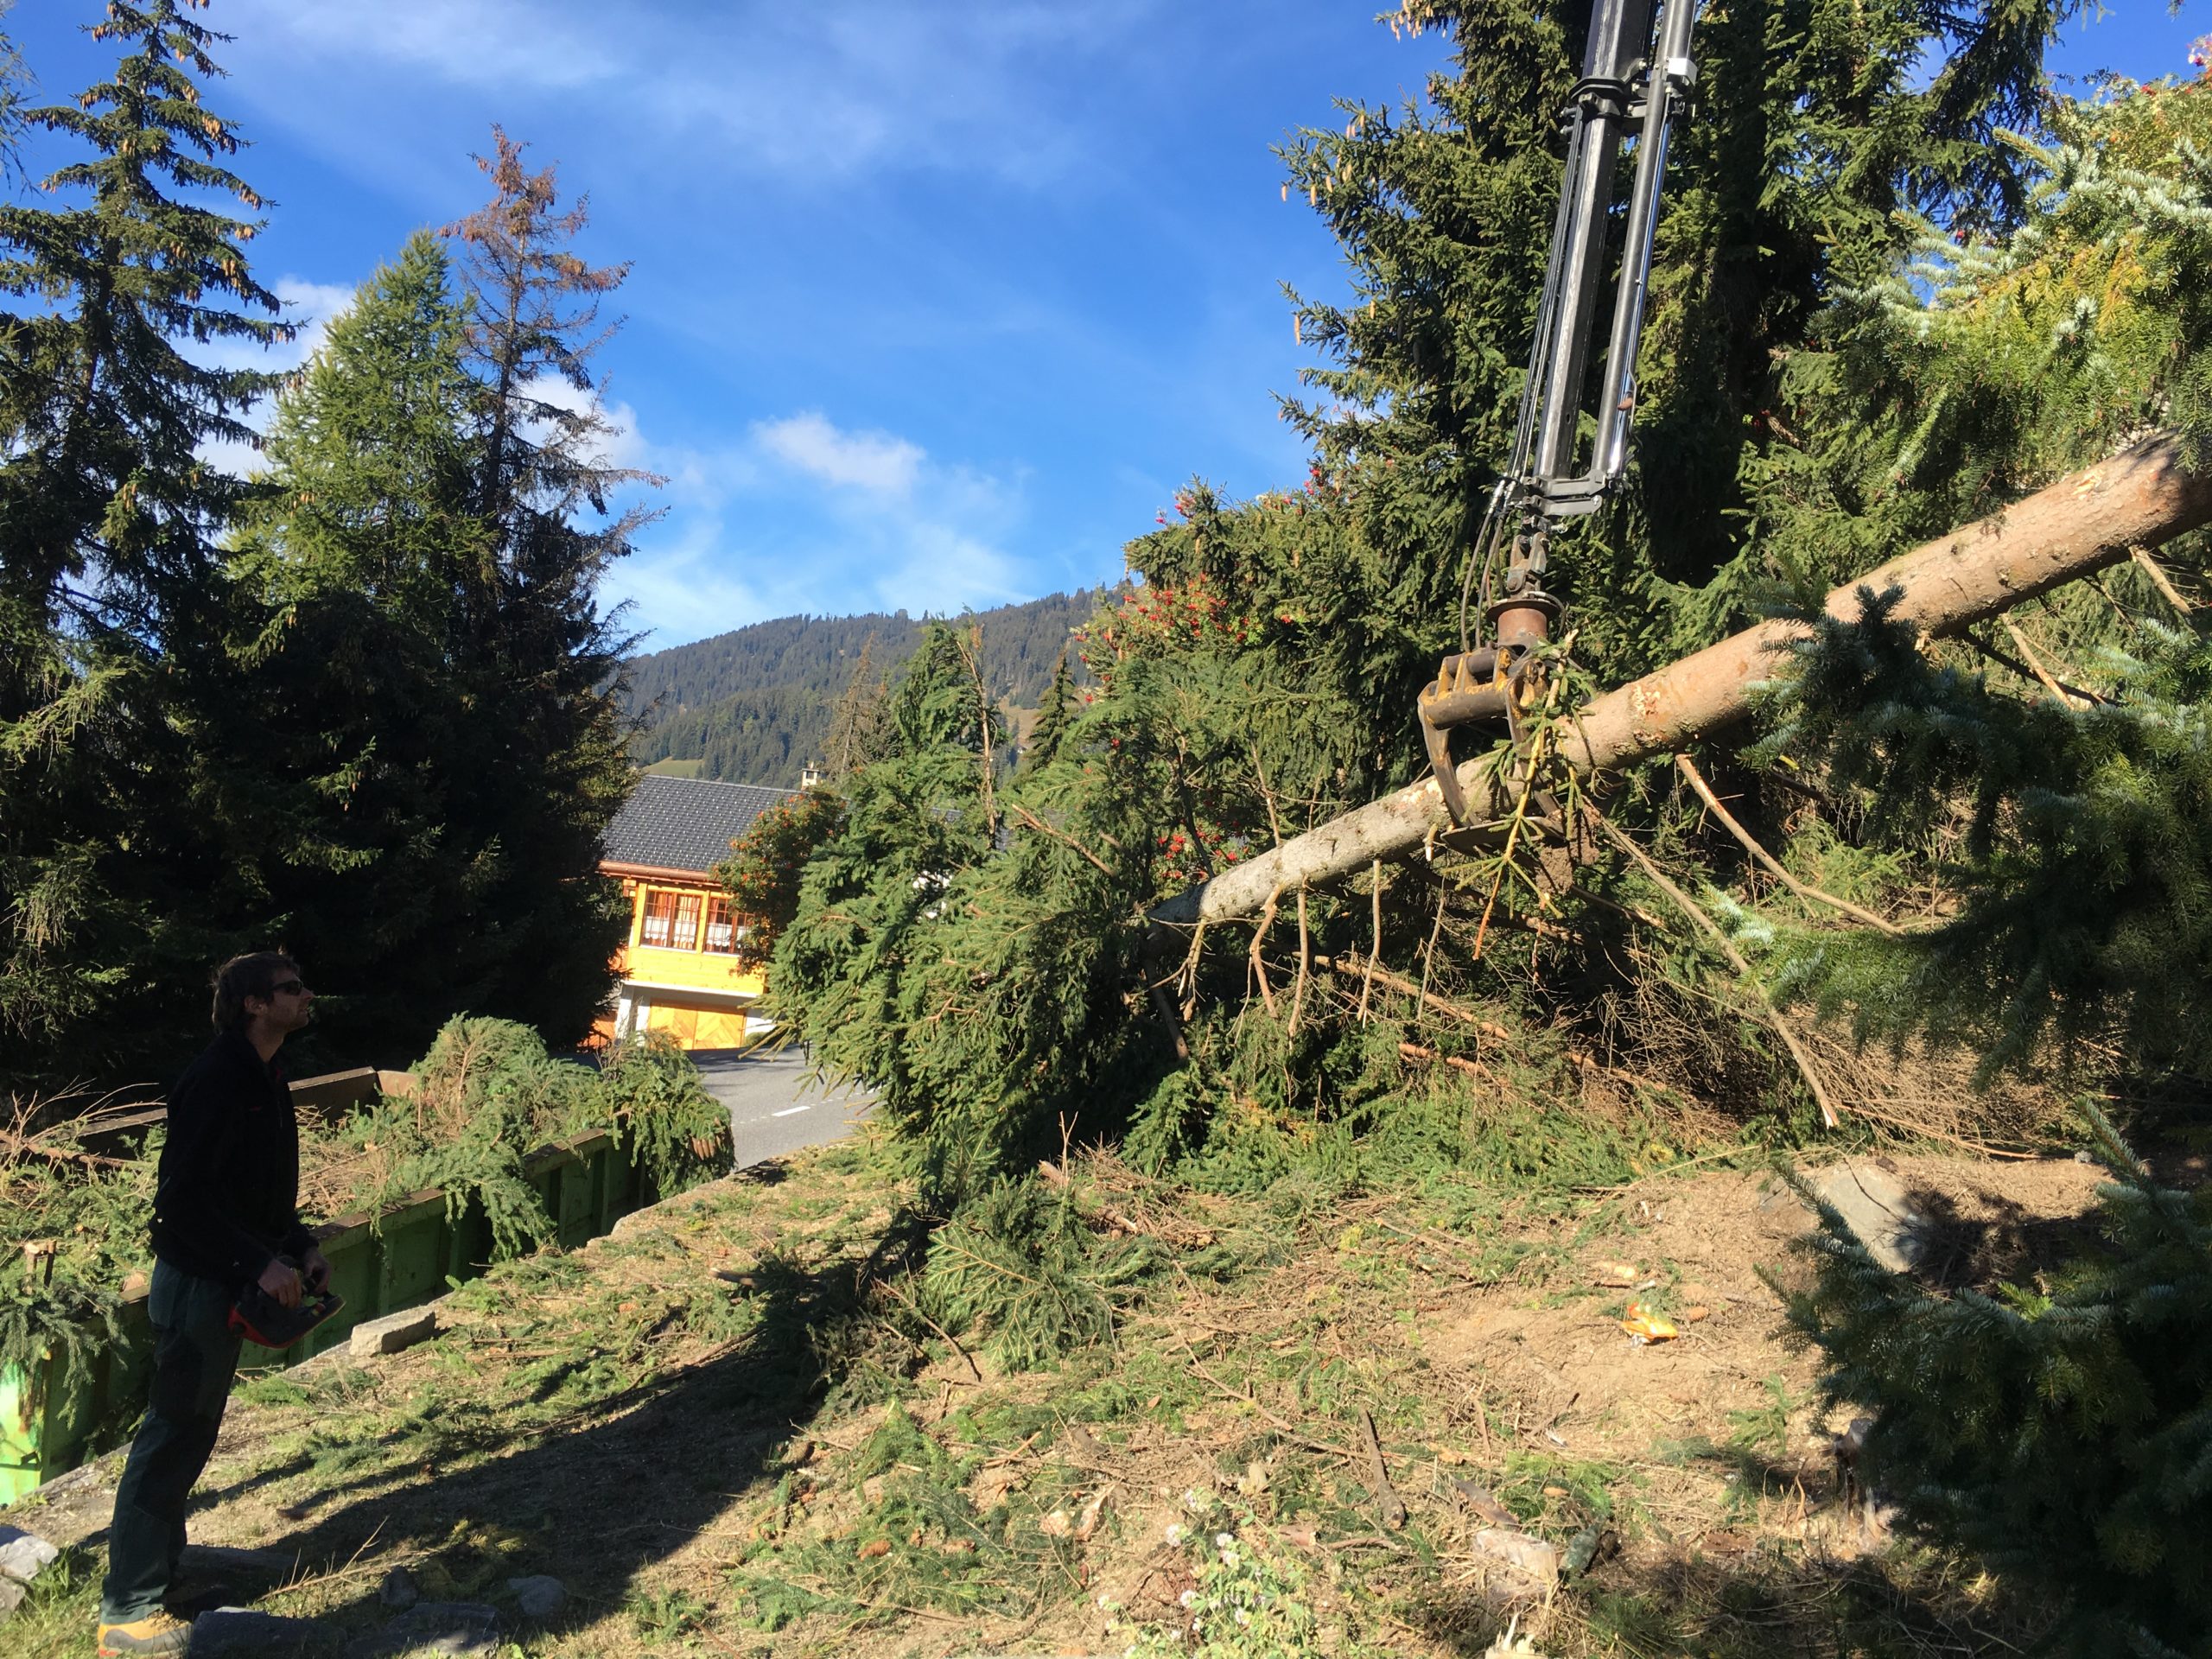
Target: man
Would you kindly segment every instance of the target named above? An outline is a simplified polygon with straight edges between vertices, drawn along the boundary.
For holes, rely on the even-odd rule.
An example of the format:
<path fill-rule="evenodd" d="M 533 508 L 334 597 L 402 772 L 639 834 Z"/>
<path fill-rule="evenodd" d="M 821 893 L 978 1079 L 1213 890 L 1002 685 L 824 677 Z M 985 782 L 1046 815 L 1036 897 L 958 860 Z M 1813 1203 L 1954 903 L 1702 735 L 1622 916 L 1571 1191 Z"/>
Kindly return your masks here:
<path fill-rule="evenodd" d="M 296 1116 L 276 1056 L 287 1036 L 308 1025 L 314 1000 L 291 957 L 264 951 L 227 961 L 215 974 L 213 1020 L 219 1035 L 170 1093 L 167 1138 L 159 1162 L 151 1237 L 156 1260 L 148 1306 L 156 1342 L 149 1411 L 134 1440 L 117 1494 L 98 1637 L 102 1658 L 186 1653 L 191 1625 L 164 1610 L 184 1545 L 187 1500 L 213 1447 L 239 1357 L 240 1338 L 229 1328 L 228 1315 L 244 1288 L 255 1283 L 287 1308 L 323 1288 L 330 1269 L 297 1216 L 298 1153 Z"/>

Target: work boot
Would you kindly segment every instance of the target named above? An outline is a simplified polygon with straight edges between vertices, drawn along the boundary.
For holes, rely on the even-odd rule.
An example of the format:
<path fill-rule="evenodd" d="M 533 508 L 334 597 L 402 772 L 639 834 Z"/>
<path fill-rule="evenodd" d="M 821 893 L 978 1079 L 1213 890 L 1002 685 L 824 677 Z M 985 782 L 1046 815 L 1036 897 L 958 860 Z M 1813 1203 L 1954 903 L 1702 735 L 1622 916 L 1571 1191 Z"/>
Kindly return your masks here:
<path fill-rule="evenodd" d="M 129 1623 L 99 1624 L 98 1645 L 100 1659 L 125 1659 L 125 1656 L 162 1656 L 171 1659 L 188 1653 L 192 1627 L 190 1623 L 166 1611 L 157 1611 Z"/>

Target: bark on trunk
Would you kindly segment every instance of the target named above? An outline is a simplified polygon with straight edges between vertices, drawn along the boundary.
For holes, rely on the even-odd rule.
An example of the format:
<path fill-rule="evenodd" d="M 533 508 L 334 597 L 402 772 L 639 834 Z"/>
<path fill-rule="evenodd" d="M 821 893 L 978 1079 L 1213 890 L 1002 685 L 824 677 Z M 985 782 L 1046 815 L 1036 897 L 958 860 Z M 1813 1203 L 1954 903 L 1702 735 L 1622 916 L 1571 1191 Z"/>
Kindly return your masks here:
<path fill-rule="evenodd" d="M 2061 585 L 2212 521 L 2212 479 L 2185 469 L 2177 438 L 2164 434 L 2061 480 L 1993 516 L 1901 556 L 1829 594 L 1826 609 L 1840 618 L 1858 614 L 1859 590 L 1903 589 L 1898 614 L 1936 637 L 1955 632 Z M 1584 773 L 1627 766 L 1694 743 L 1747 715 L 1753 688 L 1770 675 L 1801 626 L 1768 621 L 1592 701 L 1561 744 L 1566 760 Z M 1151 918 L 1168 925 L 1228 920 L 1256 915 L 1272 895 L 1342 880 L 1380 859 L 1399 858 L 1452 828 L 1433 776 L 1296 837 L 1153 907 Z M 1487 780 L 1477 760 L 1459 766 L 1459 778 L 1478 817 L 1484 810 Z M 1493 816 L 1508 804 L 1489 801 Z"/>

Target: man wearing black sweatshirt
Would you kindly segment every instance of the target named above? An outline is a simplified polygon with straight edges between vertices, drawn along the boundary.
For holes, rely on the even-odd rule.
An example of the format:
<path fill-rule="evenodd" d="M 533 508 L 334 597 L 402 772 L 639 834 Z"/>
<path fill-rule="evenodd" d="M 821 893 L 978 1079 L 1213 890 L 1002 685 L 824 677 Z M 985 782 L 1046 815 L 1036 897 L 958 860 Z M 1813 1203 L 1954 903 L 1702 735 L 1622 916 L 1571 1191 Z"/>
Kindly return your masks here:
<path fill-rule="evenodd" d="M 297 1216 L 298 1129 L 288 1086 L 274 1059 L 286 1037 L 308 1024 L 313 997 L 289 957 L 265 951 L 232 959 L 217 971 L 213 1009 L 217 1039 L 183 1076 L 169 1096 L 167 1139 L 159 1160 L 151 1241 L 156 1260 L 148 1306 L 156 1342 L 149 1411 L 132 1445 L 117 1495 L 98 1637 L 102 1658 L 186 1653 L 191 1625 L 162 1610 L 184 1546 L 187 1502 L 216 1440 L 241 1348 L 227 1319 L 241 1292 L 253 1282 L 288 1308 L 323 1287 L 330 1269 Z"/>

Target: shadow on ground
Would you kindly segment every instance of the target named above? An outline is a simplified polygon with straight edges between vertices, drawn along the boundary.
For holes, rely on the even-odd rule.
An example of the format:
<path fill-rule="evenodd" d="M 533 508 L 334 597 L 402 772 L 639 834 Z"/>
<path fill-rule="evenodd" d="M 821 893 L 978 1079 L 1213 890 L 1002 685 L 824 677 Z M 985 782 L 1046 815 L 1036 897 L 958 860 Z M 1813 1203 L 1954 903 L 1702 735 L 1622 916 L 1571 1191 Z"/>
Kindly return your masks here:
<path fill-rule="evenodd" d="M 785 1471 L 774 1459 L 845 1374 L 862 1338 L 862 1306 L 870 1287 L 918 1261 L 926 1231 L 917 1217 L 898 1217 L 867 1256 L 842 1258 L 815 1272 L 772 1259 L 746 1275 L 763 1315 L 748 1338 L 658 1379 L 594 1401 L 564 1418 L 526 1430 L 528 1443 L 500 1456 L 499 1445 L 517 1436 L 486 1421 L 480 1435 L 448 1414 L 438 1422 L 438 1444 L 489 1459 L 452 1470 L 380 1462 L 355 1477 L 324 1479 L 300 1526 L 263 1547 L 343 1570 L 341 1594 L 317 1608 L 320 1648 L 353 1645 L 390 1618 L 376 1592 L 394 1555 L 433 1551 L 451 1584 L 426 1584 L 425 1597 L 498 1603 L 510 1575 L 552 1574 L 569 1588 L 570 1605 L 548 1629 L 582 1624 L 632 1601 L 639 1575 L 715 1529 L 759 1483 Z M 198 1504 L 208 1506 L 307 1472 L 314 1459 L 303 1452 L 228 1484 L 202 1488 Z M 413 1436 L 405 1417 L 372 1446 L 389 1452 Z M 471 1541 L 487 1532 L 500 1541 L 488 1548 Z"/>
<path fill-rule="evenodd" d="M 1908 1202 L 1921 1223 L 1912 1230 L 1918 1249 L 1914 1275 L 1945 1291 L 1970 1287 L 1985 1290 L 2000 1281 L 2023 1283 L 2103 1249 L 2097 1214 L 2053 1217 L 1991 1192 L 1980 1195 L 1974 1213 L 1967 1213 L 1951 1195 L 1921 1186 L 1908 1192 Z"/>

